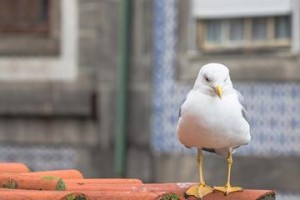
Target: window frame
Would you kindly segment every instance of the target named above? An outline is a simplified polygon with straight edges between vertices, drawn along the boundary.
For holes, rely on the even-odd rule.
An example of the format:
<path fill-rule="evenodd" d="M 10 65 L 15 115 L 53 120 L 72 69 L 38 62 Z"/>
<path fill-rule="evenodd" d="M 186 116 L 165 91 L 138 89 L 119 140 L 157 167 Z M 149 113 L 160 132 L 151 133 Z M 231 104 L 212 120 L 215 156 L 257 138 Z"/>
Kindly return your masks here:
<path fill-rule="evenodd" d="M 272 81 L 277 80 L 284 81 L 288 80 L 299 81 L 300 79 L 300 1 L 296 0 L 291 0 L 289 8 L 282 15 L 290 14 L 291 18 L 291 38 L 292 44 L 290 49 L 279 51 L 258 52 L 244 53 L 240 53 L 240 51 L 228 53 L 215 53 L 211 54 L 203 52 L 198 48 L 197 42 L 197 20 L 208 18 L 218 18 L 223 17 L 224 12 L 218 12 L 218 17 L 208 9 L 203 6 L 200 8 L 210 12 L 209 16 L 205 13 L 201 16 L 193 14 L 193 10 L 195 9 L 194 0 L 187 1 L 179 2 L 178 11 L 178 38 L 176 62 L 177 74 L 177 81 L 185 83 L 194 80 L 195 76 L 199 70 L 199 66 L 212 62 L 218 62 L 224 64 L 230 68 L 232 76 L 237 80 L 249 80 L 253 81 L 258 80 L 266 81 L 267 80 Z M 240 10 L 234 10 L 237 12 L 235 16 L 230 16 L 231 18 L 236 17 L 246 17 Z M 218 0 L 213 0 L 229 6 L 228 2 L 221 2 Z M 280 13 L 274 11 L 272 15 L 281 15 Z M 211 1 L 204 1 L 208 3 L 213 4 Z M 263 7 L 259 3 L 258 8 Z M 273 1 L 270 5 L 274 5 Z M 266 0 L 259 0 L 260 2 Z M 258 9 L 252 9 L 256 11 Z M 266 14 L 264 12 L 260 14 Z"/>
<path fill-rule="evenodd" d="M 61 31 L 60 22 L 61 17 L 60 8 L 60 4 L 58 0 L 46 0 L 49 1 L 48 8 L 48 18 L 47 22 L 43 25 L 29 30 L 27 26 L 20 29 L 13 27 L 0 27 L 0 55 L 12 57 L 17 56 L 52 56 L 59 55 L 60 51 L 59 46 L 60 41 L 60 37 L 59 32 Z"/>
<path fill-rule="evenodd" d="M 233 4 L 228 2 L 241 1 L 243 0 L 229 0 L 225 2 L 217 0 L 212 0 L 208 1 L 202 0 L 189 0 L 184 3 L 188 9 L 185 12 L 186 16 L 184 24 L 186 22 L 185 28 L 187 31 L 181 35 L 187 38 L 183 38 L 186 43 L 182 46 L 180 51 L 184 50 L 184 57 L 194 59 L 198 57 L 201 57 L 202 53 L 199 49 L 197 43 L 197 37 L 196 33 L 197 25 L 197 20 L 203 19 L 210 18 L 231 17 L 261 16 L 272 15 L 287 15 L 287 14 L 291 16 L 291 39 L 292 43 L 290 51 L 283 52 L 284 55 L 294 56 L 298 56 L 300 53 L 300 1 L 296 0 L 255 0 L 246 2 L 252 4 L 249 8 L 247 12 L 243 10 L 245 9 L 244 0 L 242 6 L 238 6 L 237 2 Z M 221 6 L 215 6 L 220 3 L 227 8 L 225 9 L 219 7 Z M 196 5 L 195 2 L 200 3 L 200 5 Z M 279 2 L 274 4 L 274 1 Z M 238 10 L 236 6 L 240 8 Z M 199 7 L 201 9 L 198 11 Z M 234 6 L 234 9 L 231 7 Z M 180 13 L 183 11 L 179 11 Z"/>
<path fill-rule="evenodd" d="M 292 38 L 286 38 L 282 39 L 278 38 L 275 38 L 275 31 L 276 33 L 275 25 L 275 21 L 277 16 L 269 16 L 265 17 L 267 25 L 266 32 L 266 40 L 253 40 L 252 35 L 252 29 L 253 25 L 254 17 L 244 18 L 239 18 L 221 19 L 221 43 L 212 43 L 207 40 L 207 24 L 209 20 L 217 20 L 215 19 L 203 19 L 197 20 L 197 29 L 196 27 L 197 35 L 197 42 L 199 50 L 206 52 L 220 52 L 240 50 L 252 51 L 259 50 L 273 50 L 276 48 L 280 49 L 284 49 L 291 48 L 292 42 Z M 244 24 L 243 35 L 243 40 L 237 42 L 229 39 L 230 20 L 234 20 L 235 19 L 242 19 Z"/>
<path fill-rule="evenodd" d="M 5 56 L 0 56 L 0 81 L 10 82 L 11 81 L 39 81 L 43 82 L 54 81 L 72 81 L 76 80 L 78 71 L 78 49 L 79 27 L 79 7 L 78 9 L 79 0 L 58 0 L 61 12 L 61 16 L 59 21 L 60 25 L 59 33 L 54 33 L 59 36 L 60 40 L 59 45 L 59 55 L 26 56 L 22 55 Z"/>

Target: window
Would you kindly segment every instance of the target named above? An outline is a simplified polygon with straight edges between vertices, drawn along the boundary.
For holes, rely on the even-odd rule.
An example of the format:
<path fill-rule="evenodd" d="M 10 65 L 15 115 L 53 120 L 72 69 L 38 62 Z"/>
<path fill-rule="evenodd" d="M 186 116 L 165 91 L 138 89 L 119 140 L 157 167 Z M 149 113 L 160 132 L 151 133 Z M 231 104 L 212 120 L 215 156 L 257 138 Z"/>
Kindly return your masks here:
<path fill-rule="evenodd" d="M 5 32 L 11 33 L 15 32 L 47 32 L 49 27 L 49 6 L 50 0 L 0 0 L 0 30 L 2 33 Z"/>
<path fill-rule="evenodd" d="M 77 77 L 78 63 L 78 29 L 79 22 L 78 18 L 79 10 L 78 8 L 79 0 L 49 0 L 48 9 L 48 16 L 47 20 L 48 26 L 48 32 L 41 34 L 34 31 L 21 31 L 17 32 L 13 31 L 9 31 L 4 33 L 0 31 L 0 80 L 3 81 L 58 81 L 73 81 Z M 14 0 L 17 4 L 22 4 L 22 2 L 28 0 Z M 44 23 L 44 20 L 40 20 L 38 24 Z M 42 0 L 36 0 L 35 2 L 44 1 Z"/>
<path fill-rule="evenodd" d="M 177 35 L 178 39 L 176 63 L 178 64 L 179 72 L 177 76 L 179 81 L 188 81 L 192 79 L 200 66 L 210 62 L 219 62 L 229 66 L 236 80 L 270 80 L 274 81 L 283 80 L 300 80 L 300 73 L 294 73 L 299 71 L 300 41 L 300 0 L 228 0 L 224 1 L 216 0 L 190 0 L 180 4 L 178 11 L 179 27 Z"/>
<path fill-rule="evenodd" d="M 59 9 L 59 2 L 56 0 L 0 0 L 0 56 L 31 56 L 54 55 L 59 55 L 59 18 L 60 14 Z"/>
<path fill-rule="evenodd" d="M 262 17 L 242 18 L 208 19 L 198 20 L 198 26 L 197 30 L 198 34 L 198 46 L 201 50 L 211 52 L 215 51 L 242 50 L 265 50 L 277 48 L 290 48 L 291 44 L 291 22 L 290 16 L 277 16 L 275 17 Z"/>

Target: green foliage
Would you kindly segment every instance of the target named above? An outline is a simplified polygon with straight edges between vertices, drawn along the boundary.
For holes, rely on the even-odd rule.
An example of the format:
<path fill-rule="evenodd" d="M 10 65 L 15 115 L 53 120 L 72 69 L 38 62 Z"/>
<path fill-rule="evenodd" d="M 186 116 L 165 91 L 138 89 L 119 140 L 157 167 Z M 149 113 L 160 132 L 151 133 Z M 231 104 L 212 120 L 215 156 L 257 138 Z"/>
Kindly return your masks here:
<path fill-rule="evenodd" d="M 65 181 L 64 183 L 63 179 L 59 179 L 57 184 L 56 189 L 59 191 L 64 191 L 66 188 Z"/>
<path fill-rule="evenodd" d="M 75 200 L 76 196 L 75 194 L 70 194 L 66 196 L 63 198 L 66 200 Z"/>
<path fill-rule="evenodd" d="M 271 194 L 267 195 L 261 198 L 258 199 L 260 200 L 275 200 L 276 199 L 275 194 Z"/>
<path fill-rule="evenodd" d="M 65 182 L 61 178 L 53 176 L 45 176 L 41 178 L 44 180 L 50 180 L 48 181 L 54 180 L 58 180 L 56 188 L 56 190 L 60 191 L 64 191 L 66 189 Z"/>
<path fill-rule="evenodd" d="M 159 200 L 180 200 L 180 198 L 177 194 L 173 193 L 166 193 L 168 194 L 164 194 Z"/>
<path fill-rule="evenodd" d="M 41 178 L 44 180 L 57 180 L 60 178 L 53 176 L 45 176 Z"/>
<path fill-rule="evenodd" d="M 73 194 L 69 194 L 63 198 L 65 199 L 63 200 L 87 200 L 87 199 L 86 195 L 82 194 L 77 194 L 71 193 Z"/>
<path fill-rule="evenodd" d="M 14 180 L 10 179 L 9 179 L 5 181 L 6 182 L 2 184 L 2 188 L 15 189 L 17 189 L 17 184 Z"/>

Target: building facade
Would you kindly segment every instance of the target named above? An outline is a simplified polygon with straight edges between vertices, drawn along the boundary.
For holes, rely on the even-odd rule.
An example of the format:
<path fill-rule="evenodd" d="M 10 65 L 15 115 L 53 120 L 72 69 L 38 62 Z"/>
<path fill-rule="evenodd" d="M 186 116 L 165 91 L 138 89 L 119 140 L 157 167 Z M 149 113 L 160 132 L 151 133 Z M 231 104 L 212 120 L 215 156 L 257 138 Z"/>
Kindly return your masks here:
<path fill-rule="evenodd" d="M 33 170 L 43 170 L 73 168 L 79 169 L 88 177 L 114 177 L 114 147 L 116 120 L 117 75 L 119 46 L 119 1 L 113 0 L 15 0 L 0 2 L 0 41 L 0 80 L 1 84 L 0 95 L 0 132 L 1 150 L 0 160 L 10 162 L 24 162 Z M 133 1 L 132 25 L 133 33 L 132 37 L 130 79 L 128 93 L 129 102 L 128 127 L 129 143 L 128 157 L 151 169 L 149 162 L 151 158 L 149 149 L 150 127 L 151 100 L 152 46 L 151 34 L 152 10 L 151 1 Z M 138 171 L 134 164 L 128 175 L 140 177 L 146 180 L 150 180 L 152 175 Z"/>

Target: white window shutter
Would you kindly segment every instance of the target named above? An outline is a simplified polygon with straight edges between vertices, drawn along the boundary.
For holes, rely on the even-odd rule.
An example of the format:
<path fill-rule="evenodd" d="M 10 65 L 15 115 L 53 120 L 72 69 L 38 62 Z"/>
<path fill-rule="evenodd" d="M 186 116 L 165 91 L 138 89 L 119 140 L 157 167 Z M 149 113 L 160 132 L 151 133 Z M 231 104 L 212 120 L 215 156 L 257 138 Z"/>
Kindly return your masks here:
<path fill-rule="evenodd" d="M 193 0 L 192 13 L 193 17 L 205 19 L 222 18 L 248 17 L 265 16 L 273 16 L 286 15 L 291 14 L 292 10 L 292 0 Z"/>

